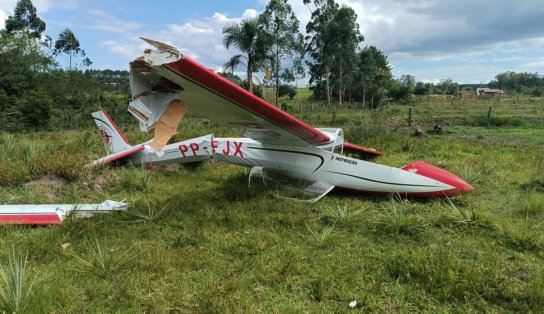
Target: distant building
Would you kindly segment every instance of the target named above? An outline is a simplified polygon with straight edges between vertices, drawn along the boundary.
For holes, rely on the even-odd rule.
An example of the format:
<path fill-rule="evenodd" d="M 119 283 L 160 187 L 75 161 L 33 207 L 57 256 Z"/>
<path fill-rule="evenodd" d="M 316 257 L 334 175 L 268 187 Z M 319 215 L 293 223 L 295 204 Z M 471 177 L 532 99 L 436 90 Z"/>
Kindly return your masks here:
<path fill-rule="evenodd" d="M 484 88 L 477 88 L 476 93 L 477 96 L 487 96 L 494 97 L 498 96 L 503 95 L 505 94 L 503 90 L 498 89 Z"/>
<path fill-rule="evenodd" d="M 472 91 L 463 91 L 459 93 L 459 98 L 464 99 L 474 98 L 475 97 L 475 93 Z"/>

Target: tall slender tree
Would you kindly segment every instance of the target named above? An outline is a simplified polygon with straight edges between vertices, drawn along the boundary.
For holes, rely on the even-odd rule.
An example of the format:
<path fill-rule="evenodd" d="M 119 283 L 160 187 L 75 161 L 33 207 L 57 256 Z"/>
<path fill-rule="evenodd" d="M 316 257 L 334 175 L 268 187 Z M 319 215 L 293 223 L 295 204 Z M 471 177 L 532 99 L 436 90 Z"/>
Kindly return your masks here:
<path fill-rule="evenodd" d="M 80 56 L 85 57 L 85 51 L 81 49 L 79 41 L 74 34 L 68 27 L 62 32 L 60 33 L 58 38 L 55 42 L 55 55 L 62 53 L 68 54 L 69 58 L 69 70 L 73 69 L 72 68 L 72 57 L 80 55 Z M 85 62 L 88 58 L 83 61 Z"/>
<path fill-rule="evenodd" d="M 306 30 L 308 36 L 306 36 L 306 51 L 310 58 L 307 62 L 309 68 L 311 85 L 321 85 L 324 81 L 328 107 L 331 105 L 331 78 L 333 62 L 332 55 L 333 51 L 327 36 L 327 30 L 339 7 L 337 3 L 333 0 L 313 0 L 313 5 L 311 20 L 307 23 Z M 303 0 L 304 4 L 310 6 L 312 0 Z"/>
<path fill-rule="evenodd" d="M 271 61 L 271 70 L 272 78 L 275 83 L 275 105 L 278 106 L 279 89 L 281 80 L 288 82 L 294 81 L 295 77 L 294 72 L 301 72 L 302 67 L 301 62 L 304 46 L 303 37 L 299 30 L 299 22 L 290 5 L 286 0 L 271 0 L 266 7 L 264 11 L 259 17 L 259 21 L 264 31 L 269 34 L 272 46 Z M 284 67 L 286 62 L 290 62 L 292 66 L 291 68 Z"/>
<path fill-rule="evenodd" d="M 23 33 L 27 39 L 31 50 L 33 46 L 33 40 L 39 39 L 46 28 L 45 22 L 37 15 L 37 11 L 31 0 L 19 0 L 16 5 L 13 15 L 8 17 L 5 23 L 5 28 L 8 33 L 11 34 L 19 32 Z"/>
<path fill-rule="evenodd" d="M 240 65 L 245 65 L 246 69 L 249 91 L 253 94 L 253 73 L 257 71 L 260 66 L 268 60 L 268 52 L 270 45 L 269 37 L 259 26 L 259 20 L 254 18 L 252 19 L 245 19 L 238 23 L 227 24 L 223 28 L 224 37 L 223 42 L 226 48 L 234 47 L 243 53 L 233 56 L 225 65 L 226 68 L 231 70 Z"/>
<path fill-rule="evenodd" d="M 359 56 L 358 71 L 356 79 L 358 94 L 361 97 L 364 109 L 367 99 L 371 99 L 371 103 L 373 104 L 375 99 L 380 100 L 385 94 L 391 82 L 392 75 L 391 72 L 391 68 L 387 60 L 387 56 L 381 51 L 374 46 L 367 46 L 358 54 Z"/>
<path fill-rule="evenodd" d="M 331 47 L 331 52 L 334 70 L 333 75 L 338 94 L 338 101 L 341 106 L 343 98 L 345 94 L 346 86 L 351 84 L 357 68 L 357 49 L 360 42 L 364 39 L 359 30 L 359 26 L 356 22 L 357 17 L 354 10 L 348 7 L 342 6 L 336 13 L 326 29 L 326 44 Z"/>

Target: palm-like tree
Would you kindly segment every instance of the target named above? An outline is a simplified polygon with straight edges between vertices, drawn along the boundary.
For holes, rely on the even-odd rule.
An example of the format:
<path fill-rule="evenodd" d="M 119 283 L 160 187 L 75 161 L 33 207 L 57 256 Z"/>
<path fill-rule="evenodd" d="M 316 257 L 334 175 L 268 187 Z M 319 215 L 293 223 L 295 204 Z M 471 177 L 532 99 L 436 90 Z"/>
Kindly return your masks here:
<path fill-rule="evenodd" d="M 223 32 L 224 36 L 223 41 L 224 45 L 228 49 L 232 46 L 236 48 L 243 53 L 233 56 L 225 65 L 226 69 L 233 69 L 237 66 L 244 65 L 247 71 L 247 78 L 249 86 L 249 91 L 253 92 L 252 74 L 257 71 L 258 67 L 268 60 L 269 41 L 267 35 L 262 30 L 257 19 L 245 19 L 238 23 L 227 24 L 223 28 Z"/>

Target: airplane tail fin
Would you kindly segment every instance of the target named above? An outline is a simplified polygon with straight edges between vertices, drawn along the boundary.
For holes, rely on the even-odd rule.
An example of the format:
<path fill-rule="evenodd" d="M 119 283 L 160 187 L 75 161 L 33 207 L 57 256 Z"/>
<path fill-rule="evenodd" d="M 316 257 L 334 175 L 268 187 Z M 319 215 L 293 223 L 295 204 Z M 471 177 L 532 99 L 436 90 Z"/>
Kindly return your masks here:
<path fill-rule="evenodd" d="M 106 112 L 103 110 L 97 112 L 93 112 L 92 115 L 95 122 L 102 135 L 104 143 L 107 147 L 111 154 L 117 153 L 132 148 L 123 134 L 116 125 Z"/>

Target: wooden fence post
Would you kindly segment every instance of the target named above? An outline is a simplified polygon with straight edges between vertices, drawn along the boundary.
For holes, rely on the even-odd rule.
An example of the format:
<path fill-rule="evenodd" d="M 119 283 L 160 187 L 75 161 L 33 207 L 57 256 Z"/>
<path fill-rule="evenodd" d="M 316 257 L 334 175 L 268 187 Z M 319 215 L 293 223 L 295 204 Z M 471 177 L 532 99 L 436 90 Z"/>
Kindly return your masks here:
<path fill-rule="evenodd" d="M 412 109 L 413 108 L 409 107 L 408 114 L 408 126 L 411 127 L 412 125 Z"/>

